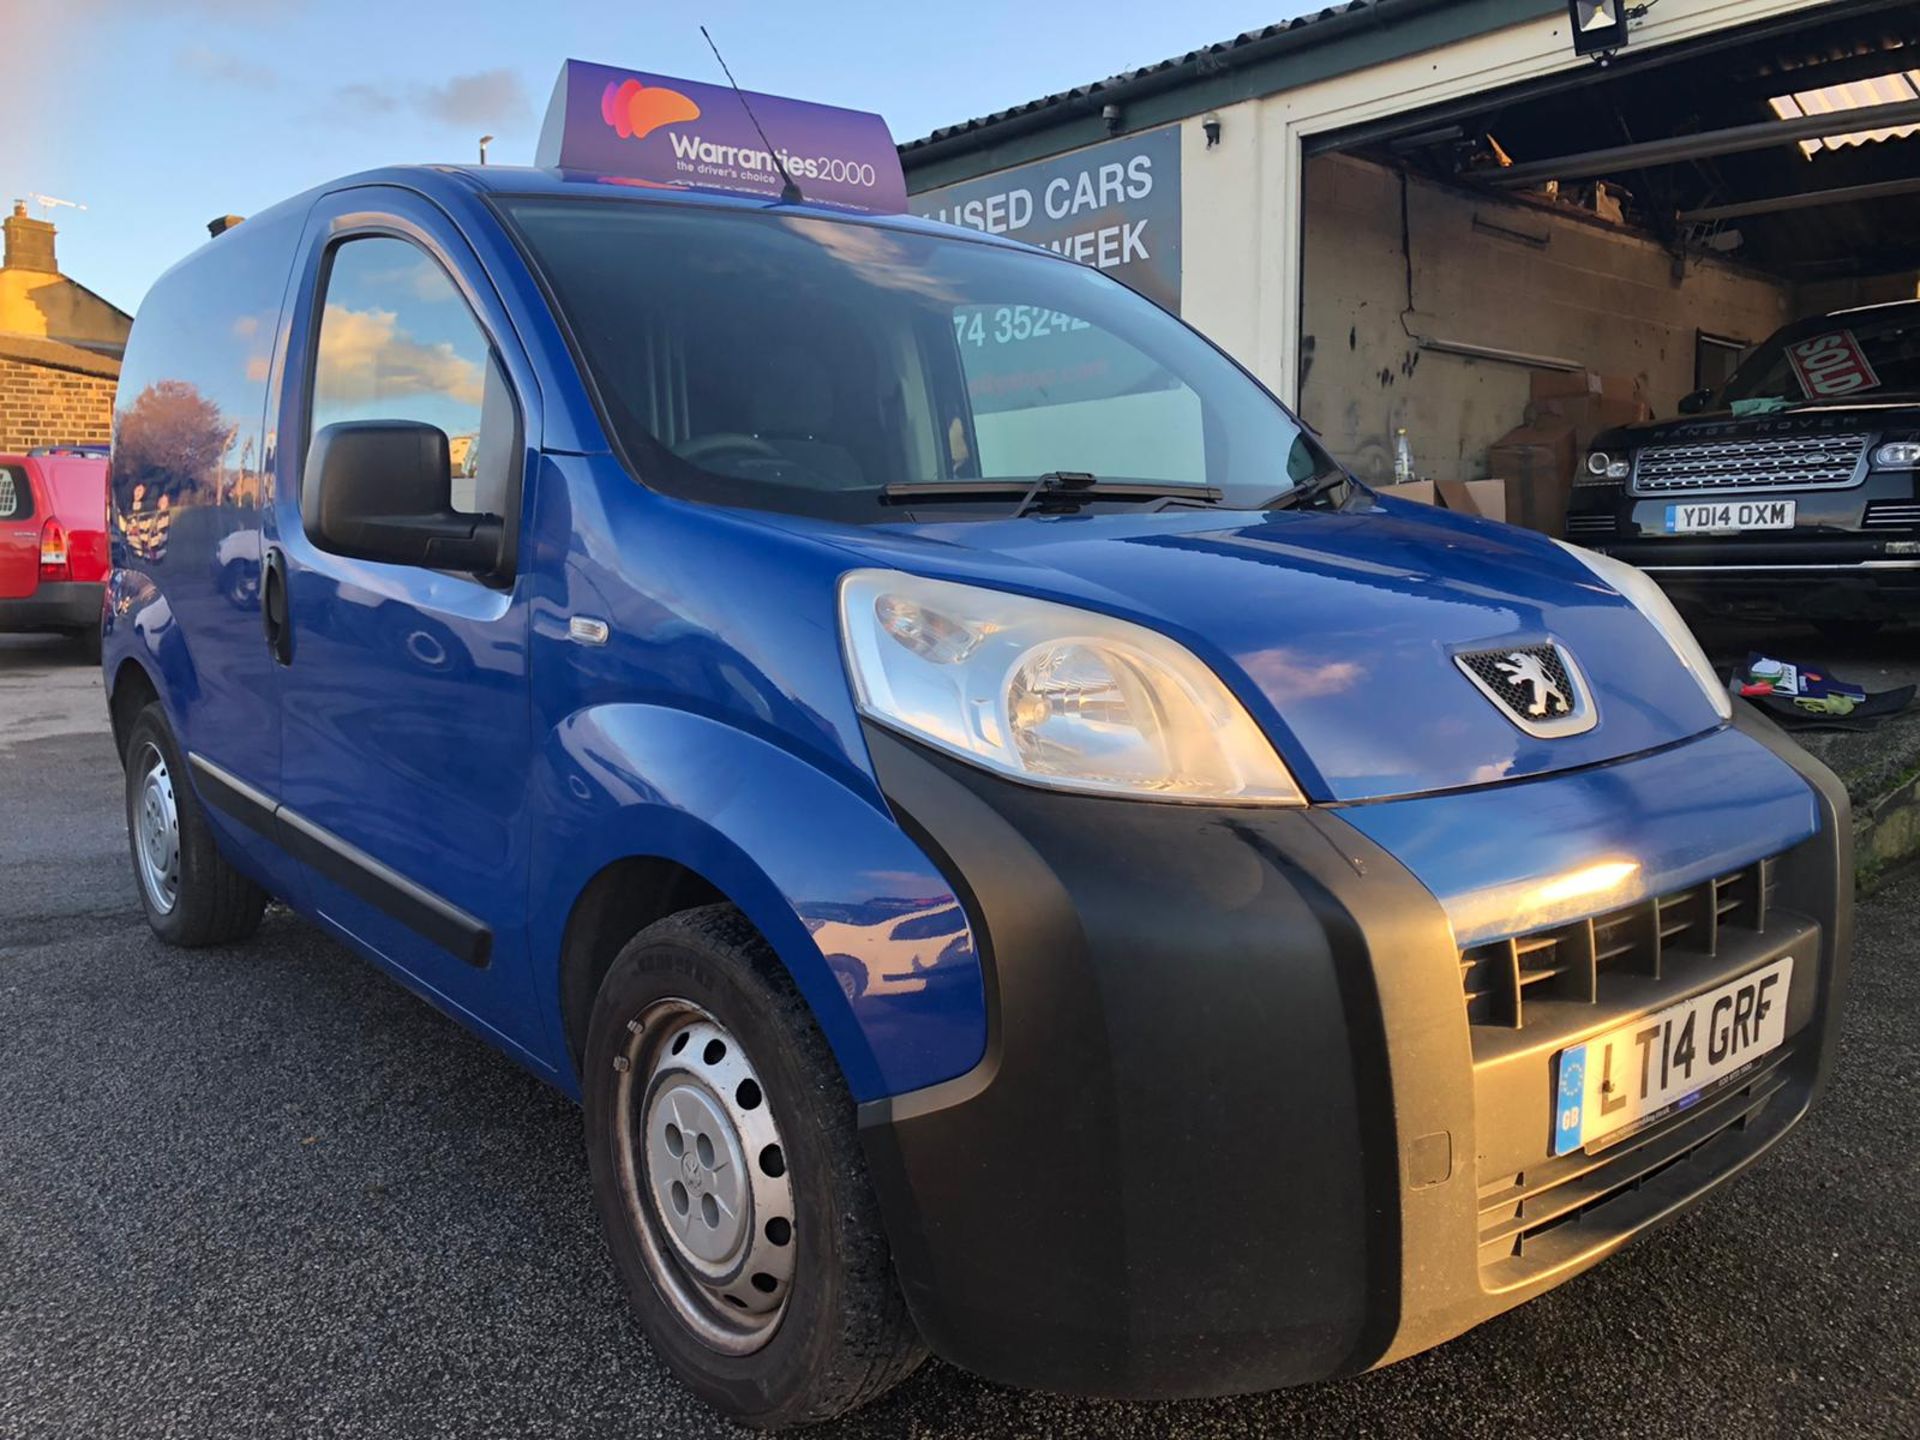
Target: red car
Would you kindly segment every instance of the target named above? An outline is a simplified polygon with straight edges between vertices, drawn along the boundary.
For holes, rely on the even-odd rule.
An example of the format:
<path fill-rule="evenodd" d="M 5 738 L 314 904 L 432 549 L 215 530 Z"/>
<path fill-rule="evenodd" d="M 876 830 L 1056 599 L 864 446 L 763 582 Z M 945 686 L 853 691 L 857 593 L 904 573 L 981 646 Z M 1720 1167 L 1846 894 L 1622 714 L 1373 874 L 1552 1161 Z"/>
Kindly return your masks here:
<path fill-rule="evenodd" d="M 40 448 L 23 455 L 0 453 L 0 633 L 59 631 L 81 636 L 90 654 L 98 656 L 104 587 L 109 565 L 106 526 L 107 457 L 104 447 Z"/>

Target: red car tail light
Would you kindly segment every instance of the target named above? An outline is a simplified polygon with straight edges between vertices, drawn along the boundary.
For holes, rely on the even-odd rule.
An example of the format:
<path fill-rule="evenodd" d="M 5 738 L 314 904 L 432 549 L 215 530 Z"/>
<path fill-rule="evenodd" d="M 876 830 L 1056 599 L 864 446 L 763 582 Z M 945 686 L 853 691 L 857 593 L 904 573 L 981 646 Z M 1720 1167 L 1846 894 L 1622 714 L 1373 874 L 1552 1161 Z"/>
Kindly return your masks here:
<path fill-rule="evenodd" d="M 42 529 L 40 545 L 39 576 L 41 581 L 65 581 L 71 578 L 66 533 L 56 520 L 49 519 Z"/>

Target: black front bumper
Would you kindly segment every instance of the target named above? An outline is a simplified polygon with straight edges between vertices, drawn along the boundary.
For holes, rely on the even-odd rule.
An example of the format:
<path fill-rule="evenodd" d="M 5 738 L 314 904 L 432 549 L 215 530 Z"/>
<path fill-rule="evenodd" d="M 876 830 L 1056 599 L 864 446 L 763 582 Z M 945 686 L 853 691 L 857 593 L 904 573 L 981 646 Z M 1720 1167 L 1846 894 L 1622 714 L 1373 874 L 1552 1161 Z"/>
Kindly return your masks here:
<path fill-rule="evenodd" d="M 102 619 L 104 584 L 100 582 L 40 582 L 34 594 L 23 598 L 0 599 L 0 633 L 65 632 L 99 631 Z"/>
<path fill-rule="evenodd" d="M 1822 830 L 1776 866 L 1783 928 L 1820 955 L 1797 999 L 1776 1095 L 1737 1129 L 1561 1226 L 1525 1267 L 1488 1265 L 1482 1152 L 1550 1131 L 1551 1083 L 1515 1085 L 1514 1057 L 1488 1055 L 1465 1018 L 1459 953 L 1440 905 L 1402 866 L 1330 811 L 1211 808 L 1078 798 L 1000 781 L 874 729 L 868 734 L 876 770 L 895 811 L 967 901 L 989 970 L 990 1042 L 981 1065 L 956 1081 L 861 1107 L 862 1131 L 909 1306 L 934 1351 L 993 1380 L 1034 1388 L 1140 1398 L 1248 1393 L 1360 1370 L 1436 1344 L 1578 1272 L 1755 1157 L 1805 1111 L 1830 1065 L 1851 910 L 1845 794 L 1829 774 L 1756 716 L 1742 722 L 1810 779 L 1821 799 Z"/>
<path fill-rule="evenodd" d="M 1636 495 L 1624 484 L 1575 486 L 1570 496 L 1565 538 L 1645 569 L 1671 595 L 1705 609 L 1734 608 L 1805 618 L 1897 618 L 1920 615 L 1920 525 L 1887 523 L 1896 512 L 1904 518 L 1919 504 L 1910 474 L 1873 473 L 1857 486 L 1815 490 L 1678 491 L 1656 495 Z M 1792 501 L 1797 519 L 1792 529 L 1714 534 L 1666 534 L 1665 523 L 1670 505 L 1721 500 L 1740 502 Z"/>

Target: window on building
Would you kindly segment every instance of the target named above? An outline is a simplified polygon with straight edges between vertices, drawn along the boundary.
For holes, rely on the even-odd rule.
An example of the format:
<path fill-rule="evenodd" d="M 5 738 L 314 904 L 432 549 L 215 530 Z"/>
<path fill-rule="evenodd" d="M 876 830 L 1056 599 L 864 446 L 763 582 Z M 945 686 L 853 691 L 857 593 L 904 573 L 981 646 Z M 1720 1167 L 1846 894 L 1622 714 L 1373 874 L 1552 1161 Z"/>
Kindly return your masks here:
<path fill-rule="evenodd" d="M 451 506 L 464 513 L 505 515 L 510 498 L 516 413 L 501 367 L 471 310 L 437 261 L 413 244 L 387 236 L 345 241 L 334 254 L 326 284 L 314 377 L 311 426 L 314 431 L 338 421 L 369 419 L 416 421 L 434 425 L 449 437 Z"/>
<path fill-rule="evenodd" d="M 1740 360 L 1751 347 L 1751 342 L 1733 337 L 1717 335 L 1701 330 L 1696 332 L 1695 389 L 1719 393 L 1738 367 Z"/>

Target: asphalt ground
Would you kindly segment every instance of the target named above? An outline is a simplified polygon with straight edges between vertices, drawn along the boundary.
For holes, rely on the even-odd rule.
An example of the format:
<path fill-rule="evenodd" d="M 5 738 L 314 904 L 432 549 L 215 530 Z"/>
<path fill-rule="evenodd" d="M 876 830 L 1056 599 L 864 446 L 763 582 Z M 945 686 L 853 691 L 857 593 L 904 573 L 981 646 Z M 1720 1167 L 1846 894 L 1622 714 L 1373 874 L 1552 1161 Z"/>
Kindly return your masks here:
<path fill-rule="evenodd" d="M 152 940 L 136 906 L 98 680 L 69 646 L 0 638 L 0 1437 L 704 1436 L 731 1430 L 669 1377 L 627 1315 L 591 1215 L 578 1115 L 568 1102 L 283 910 L 242 948 L 180 953 Z M 1649 1435 L 1667 1437 L 1920 1435 L 1920 1057 L 1920 876 L 1907 876 L 1864 905 L 1837 1082 L 1816 1112 L 1771 1154 L 1697 1207 L 1584 1277 L 1427 1355 L 1346 1382 L 1235 1400 L 1144 1407 L 1009 1392 L 935 1362 L 857 1417 L 810 1433 L 831 1436 Z"/>

